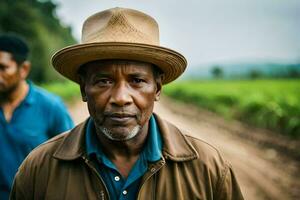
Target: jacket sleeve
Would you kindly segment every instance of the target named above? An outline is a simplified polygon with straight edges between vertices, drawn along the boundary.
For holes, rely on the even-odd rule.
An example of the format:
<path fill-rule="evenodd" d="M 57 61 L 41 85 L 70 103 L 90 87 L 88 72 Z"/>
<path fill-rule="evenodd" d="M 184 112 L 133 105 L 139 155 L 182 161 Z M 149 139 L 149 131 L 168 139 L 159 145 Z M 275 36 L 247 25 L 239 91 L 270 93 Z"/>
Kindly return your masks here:
<path fill-rule="evenodd" d="M 20 186 L 18 181 L 14 180 L 14 181 L 10 195 L 10 200 L 14 200 L 21 199 L 19 200 L 23 199 L 26 199 L 26 196 L 24 191 L 22 187 L 23 186 Z"/>
<path fill-rule="evenodd" d="M 14 179 L 12 188 L 10 194 L 10 200 L 28 200 L 33 199 L 33 193 L 31 180 L 32 176 L 31 170 L 24 165 L 25 160 L 19 168 L 17 173 L 16 174 Z"/>
<path fill-rule="evenodd" d="M 225 168 L 223 171 L 222 176 L 219 183 L 217 188 L 217 192 L 216 199 L 219 200 L 244 200 L 243 196 L 241 192 L 240 188 L 234 173 L 231 166 L 227 163 L 226 162 Z"/>

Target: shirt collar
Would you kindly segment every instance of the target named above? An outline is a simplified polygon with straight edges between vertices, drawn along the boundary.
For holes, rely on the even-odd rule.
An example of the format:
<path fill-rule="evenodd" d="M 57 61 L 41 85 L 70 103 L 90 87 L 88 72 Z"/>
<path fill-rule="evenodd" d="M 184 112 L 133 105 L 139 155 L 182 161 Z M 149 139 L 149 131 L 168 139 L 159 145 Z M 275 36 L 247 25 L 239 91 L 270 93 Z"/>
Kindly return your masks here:
<path fill-rule="evenodd" d="M 162 119 L 158 115 L 154 114 L 155 119 L 156 123 L 159 128 L 160 135 L 162 139 L 162 154 L 164 159 L 171 160 L 175 162 L 184 162 L 189 160 L 193 160 L 199 158 L 199 155 L 192 142 L 185 134 L 189 134 L 183 132 L 175 126 L 168 122 Z M 86 128 L 88 120 L 87 120 L 77 126 L 68 133 L 64 135 L 64 134 L 61 135 L 62 141 L 57 148 L 53 154 L 54 158 L 62 160 L 69 161 L 74 160 L 86 156 Z M 49 140 L 50 143 L 53 140 Z"/>
<path fill-rule="evenodd" d="M 161 159 L 162 155 L 162 139 L 154 116 L 152 115 L 149 121 L 149 125 L 150 129 L 149 128 L 149 133 L 145 148 L 143 151 L 143 152 L 148 160 L 148 161 L 153 162 L 157 161 L 157 160 Z"/>
<path fill-rule="evenodd" d="M 102 152 L 100 148 L 98 146 L 97 138 L 95 132 L 94 122 L 92 118 L 90 117 L 88 120 L 86 128 L 86 151 L 88 156 L 92 155 L 93 154 L 102 154 Z"/>
<path fill-rule="evenodd" d="M 28 80 L 26 81 L 29 87 L 29 88 L 28 92 L 24 100 L 23 99 L 23 103 L 27 105 L 31 105 L 35 103 L 36 100 L 34 96 L 35 94 L 34 88 L 33 87 L 33 83 L 30 81 Z"/>
<path fill-rule="evenodd" d="M 160 134 L 159 129 L 156 123 L 155 117 L 153 115 L 150 117 L 149 124 L 149 132 L 145 147 L 144 148 L 142 152 L 143 156 L 150 162 L 154 162 L 161 159 L 162 155 L 162 139 Z M 100 145 L 97 141 L 98 141 L 95 131 L 94 122 L 92 118 L 90 118 L 87 124 L 86 129 L 86 151 L 88 156 L 95 155 L 96 155 L 100 162 L 106 162 L 107 158 L 103 152 Z"/>

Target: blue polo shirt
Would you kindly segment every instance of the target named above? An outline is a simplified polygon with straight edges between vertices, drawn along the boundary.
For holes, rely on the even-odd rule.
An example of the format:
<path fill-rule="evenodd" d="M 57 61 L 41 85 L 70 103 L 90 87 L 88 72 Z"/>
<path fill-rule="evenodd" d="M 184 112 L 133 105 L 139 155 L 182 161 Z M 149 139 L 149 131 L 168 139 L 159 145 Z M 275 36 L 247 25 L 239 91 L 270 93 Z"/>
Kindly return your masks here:
<path fill-rule="evenodd" d="M 10 122 L 6 121 L 2 108 L 0 106 L 0 199 L 4 200 L 8 199 L 14 176 L 19 166 L 30 151 L 40 144 L 52 137 L 73 127 L 74 125 L 68 113 L 66 108 L 60 98 L 42 89 L 35 86 L 30 82 L 28 82 L 29 86 L 29 90 L 26 97 L 14 111 Z"/>
<path fill-rule="evenodd" d="M 149 122 L 149 132 L 145 147 L 140 154 L 138 159 L 131 170 L 127 178 L 125 180 L 121 175 L 115 165 L 108 158 L 103 152 L 99 143 L 97 137 L 95 133 L 94 123 L 92 119 L 90 118 L 87 125 L 86 132 L 86 148 L 88 156 L 91 158 L 93 157 L 97 159 L 97 167 L 100 174 L 109 192 L 110 199 L 115 200 L 136 199 L 141 179 L 147 170 L 149 162 L 154 162 L 160 160 L 162 156 L 162 140 L 154 116 L 152 115 Z"/>

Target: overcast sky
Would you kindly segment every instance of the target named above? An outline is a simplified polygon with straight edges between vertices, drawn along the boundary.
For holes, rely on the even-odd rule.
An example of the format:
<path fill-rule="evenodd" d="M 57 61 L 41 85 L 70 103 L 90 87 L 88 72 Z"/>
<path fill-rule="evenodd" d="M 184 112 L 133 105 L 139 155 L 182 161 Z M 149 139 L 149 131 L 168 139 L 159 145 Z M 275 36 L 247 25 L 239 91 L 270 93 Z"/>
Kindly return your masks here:
<path fill-rule="evenodd" d="M 183 0 L 93 0 L 55 0 L 59 5 L 57 14 L 65 24 L 71 25 L 75 37 L 80 41 L 81 29 L 84 20 L 89 16 L 99 11 L 114 7 L 126 7 L 136 9 L 144 12 L 150 15 L 156 19 L 160 27 L 160 35 L 161 45 L 178 51 L 185 55 L 191 68 L 192 67 L 203 64 L 226 62 L 247 61 L 300 62 L 300 0 Z"/>

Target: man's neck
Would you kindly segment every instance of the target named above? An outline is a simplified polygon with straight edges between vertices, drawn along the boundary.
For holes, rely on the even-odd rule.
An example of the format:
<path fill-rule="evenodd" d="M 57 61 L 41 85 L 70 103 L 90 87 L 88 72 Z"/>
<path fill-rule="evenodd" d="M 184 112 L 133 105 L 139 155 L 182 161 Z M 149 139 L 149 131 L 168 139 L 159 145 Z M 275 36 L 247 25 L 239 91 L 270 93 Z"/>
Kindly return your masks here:
<path fill-rule="evenodd" d="M 21 82 L 20 83 L 10 94 L 5 97 L 5 99 L 1 99 L 0 104 L 1 108 L 2 107 L 6 121 L 9 122 L 11 119 L 14 111 L 18 106 L 23 101 L 27 94 L 29 90 L 29 86 L 26 82 L 25 80 Z"/>
<path fill-rule="evenodd" d="M 114 159 L 116 156 L 129 157 L 127 158 L 138 155 L 142 150 L 148 135 L 148 124 L 146 124 L 135 137 L 129 140 L 120 141 L 116 141 L 109 139 L 101 133 L 97 133 L 97 137 L 101 145 L 101 146 L 106 154 L 110 159 Z"/>
<path fill-rule="evenodd" d="M 140 154 L 146 142 L 148 133 L 148 124 L 143 127 L 138 135 L 130 140 L 122 141 L 115 141 L 111 140 L 104 136 L 104 134 L 97 134 L 98 136 L 99 141 L 103 150 L 103 151 L 108 157 L 116 166 L 123 177 L 127 177 L 131 169 L 139 157 Z"/>

